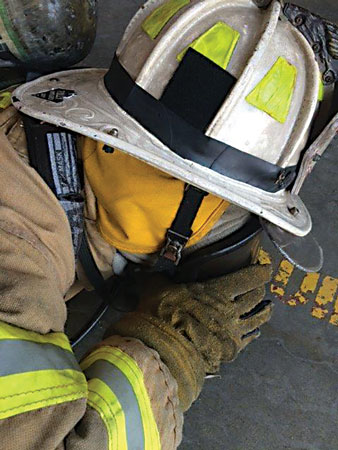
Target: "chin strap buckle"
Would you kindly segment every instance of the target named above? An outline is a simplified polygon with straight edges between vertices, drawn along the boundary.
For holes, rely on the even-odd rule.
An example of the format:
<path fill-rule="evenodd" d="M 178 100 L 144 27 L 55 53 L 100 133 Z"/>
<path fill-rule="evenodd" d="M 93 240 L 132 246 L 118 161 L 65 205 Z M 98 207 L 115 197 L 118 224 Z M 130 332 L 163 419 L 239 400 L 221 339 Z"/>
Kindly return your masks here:
<path fill-rule="evenodd" d="M 188 241 L 190 237 L 184 236 L 178 233 L 168 229 L 165 245 L 161 251 L 160 256 L 166 258 L 172 262 L 176 265 L 178 265 L 180 261 L 182 256 L 182 252 Z"/>

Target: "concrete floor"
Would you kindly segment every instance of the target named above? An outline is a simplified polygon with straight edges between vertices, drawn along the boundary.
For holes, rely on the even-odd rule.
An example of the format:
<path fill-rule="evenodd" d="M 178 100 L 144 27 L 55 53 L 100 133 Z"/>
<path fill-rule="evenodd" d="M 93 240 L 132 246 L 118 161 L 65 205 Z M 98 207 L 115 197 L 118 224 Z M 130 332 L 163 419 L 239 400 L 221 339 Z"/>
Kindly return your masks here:
<path fill-rule="evenodd" d="M 272 321 L 262 329 L 262 336 L 240 355 L 234 363 L 223 366 L 219 378 L 207 379 L 202 394 L 185 417 L 184 437 L 180 450 L 338 450 L 337 421 L 338 417 L 338 316 L 334 316 L 334 307 L 338 311 L 336 292 L 338 284 L 337 250 L 338 240 L 338 187 L 337 183 L 338 147 L 337 139 L 327 152 L 302 191 L 301 196 L 308 206 L 313 218 L 313 233 L 324 249 L 325 262 L 314 292 L 295 296 L 305 275 L 295 269 L 289 279 L 285 272 L 293 269 L 286 264 L 284 272 L 278 273 L 278 267 L 281 259 L 267 242 L 266 247 L 271 251 L 276 269 L 273 292 L 285 291 L 284 295 L 266 294 L 275 301 L 275 312 Z M 84 63 L 90 66 L 108 67 L 114 49 L 127 22 L 142 1 L 136 0 L 124 0 L 123 7 L 107 0 L 99 0 L 99 24 L 97 41 L 91 54 Z M 68 326 L 71 333 L 95 309 L 96 301 L 95 296 L 87 293 L 72 301 L 70 307 L 71 314 Z M 338 20 L 338 8 L 335 0 L 305 0 L 296 2 L 322 14 L 334 21 Z M 105 329 L 117 314 L 109 310 L 99 324 L 77 350 L 79 357 L 100 339 Z"/>

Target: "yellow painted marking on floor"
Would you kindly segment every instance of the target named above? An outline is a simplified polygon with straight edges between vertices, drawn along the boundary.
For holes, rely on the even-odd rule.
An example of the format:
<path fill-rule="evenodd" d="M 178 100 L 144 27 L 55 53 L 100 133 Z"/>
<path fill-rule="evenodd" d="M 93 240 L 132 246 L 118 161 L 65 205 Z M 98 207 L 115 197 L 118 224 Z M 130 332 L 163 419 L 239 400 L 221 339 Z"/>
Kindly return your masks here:
<path fill-rule="evenodd" d="M 315 292 L 319 278 L 320 278 L 320 273 L 307 273 L 302 282 L 300 289 L 301 292 L 306 293 L 311 293 Z"/>
<path fill-rule="evenodd" d="M 285 294 L 285 290 L 281 287 L 279 287 L 273 284 L 271 284 L 270 290 L 271 288 L 271 293 L 272 293 L 282 298 Z"/>
<path fill-rule="evenodd" d="M 278 271 L 275 277 L 275 282 L 280 283 L 285 286 L 288 284 L 289 279 L 292 274 L 294 270 L 294 266 L 288 261 L 286 260 L 282 260 L 279 267 Z"/>
<path fill-rule="evenodd" d="M 295 305 L 298 304 L 304 304 L 308 303 L 309 299 L 305 294 L 314 293 L 316 289 L 320 275 L 319 273 L 307 273 L 304 278 L 300 286 L 300 290 L 293 295 L 292 295 L 290 300 L 286 303 L 292 306 L 297 306 Z M 296 304 L 294 304 L 293 302 L 297 303 Z"/>
<path fill-rule="evenodd" d="M 299 292 L 297 292 L 294 297 L 295 297 L 295 299 L 298 305 L 299 304 L 304 304 L 308 303 L 309 299 L 304 296 Z"/>
<path fill-rule="evenodd" d="M 338 297 L 335 302 L 334 309 L 334 313 L 338 314 Z"/>
<path fill-rule="evenodd" d="M 321 306 L 327 305 L 329 303 L 333 302 L 334 297 L 337 291 L 338 285 L 338 279 L 330 277 L 331 276 L 326 276 L 324 279 L 316 297 L 315 302 L 317 304 Z"/>
<path fill-rule="evenodd" d="M 306 273 L 300 284 L 299 289 L 293 294 L 289 294 L 290 289 L 288 285 L 295 268 L 288 260 L 282 260 L 279 266 L 273 281 L 270 286 L 270 292 L 280 299 L 283 303 L 291 307 L 308 304 L 307 303 L 314 298 L 310 294 L 316 294 L 317 288 L 318 291 L 314 301 L 315 305 L 311 310 L 312 317 L 322 320 L 325 319 L 326 322 L 338 327 L 338 297 L 336 298 L 338 290 L 338 279 L 330 276 L 325 276 L 321 284 L 318 282 L 323 274 L 317 273 Z M 270 263 L 271 259 L 268 253 L 261 249 L 259 253 L 258 259 L 261 264 L 265 264 Z"/>
<path fill-rule="evenodd" d="M 329 323 L 333 325 L 338 326 L 338 297 L 335 302 L 334 308 L 334 312 L 332 314 L 330 318 Z"/>
<path fill-rule="evenodd" d="M 298 306 L 296 305 L 298 304 L 296 299 L 291 299 L 287 301 L 287 304 L 292 307 Z"/>
<path fill-rule="evenodd" d="M 329 323 L 333 325 L 338 326 L 338 313 L 333 313 L 335 314 L 332 314 L 330 318 Z"/>
<path fill-rule="evenodd" d="M 258 256 L 258 260 L 259 264 L 264 265 L 270 264 L 272 263 L 271 258 L 268 252 L 261 248 L 259 251 Z"/>
<path fill-rule="evenodd" d="M 324 319 L 328 312 L 328 310 L 327 309 L 323 309 L 319 307 L 313 307 L 311 312 L 312 316 L 318 319 Z"/>

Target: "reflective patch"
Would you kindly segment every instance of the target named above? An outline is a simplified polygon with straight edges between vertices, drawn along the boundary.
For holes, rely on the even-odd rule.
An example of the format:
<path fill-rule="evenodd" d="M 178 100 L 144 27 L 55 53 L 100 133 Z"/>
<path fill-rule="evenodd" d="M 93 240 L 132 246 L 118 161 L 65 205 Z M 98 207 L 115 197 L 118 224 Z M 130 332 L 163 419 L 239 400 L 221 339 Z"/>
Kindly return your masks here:
<path fill-rule="evenodd" d="M 0 365 L 0 377 L 21 373 L 38 371 L 43 370 L 63 370 L 70 369 L 80 371 L 80 368 L 72 352 L 63 349 L 55 345 L 49 344 L 38 344 L 30 341 L 14 340 L 0 340 L 0 352 L 2 360 L 7 363 Z"/>
<path fill-rule="evenodd" d="M 92 387 L 91 382 L 94 378 L 99 379 L 102 383 L 96 387 L 96 393 L 111 405 L 113 414 L 105 413 L 102 418 L 106 424 L 113 421 L 111 416 L 114 416 L 116 424 L 118 427 L 118 433 L 113 434 L 126 437 L 123 439 L 121 438 L 118 446 L 118 450 L 125 448 L 132 449 L 144 449 L 144 434 L 141 414 L 137 398 L 127 377 L 114 365 L 106 361 L 98 360 L 91 365 L 84 373 L 89 381 L 89 401 L 94 400 L 91 395 Z M 108 399 L 113 394 L 115 398 L 114 402 Z M 110 392 L 107 393 L 102 384 L 109 388 Z M 92 406 L 95 408 L 98 398 Z M 105 406 L 99 405 L 102 410 Z M 108 433 L 110 432 L 107 426 Z"/>
<path fill-rule="evenodd" d="M 58 103 L 62 103 L 65 99 L 70 98 L 76 95 L 76 91 L 58 88 L 57 89 L 53 89 L 49 91 L 39 92 L 41 93 L 32 94 L 32 96 L 45 100 L 49 102 Z"/>
<path fill-rule="evenodd" d="M 55 193 L 67 215 L 71 230 L 73 246 L 75 255 L 77 257 L 81 244 L 83 233 L 83 211 L 84 203 L 81 193 L 82 188 L 79 175 L 76 138 L 73 134 L 66 132 L 56 131 L 45 134 L 49 153 L 50 165 L 55 189 Z"/>
<path fill-rule="evenodd" d="M 77 259 L 81 244 L 82 241 L 84 224 L 83 219 L 83 213 L 84 201 L 76 201 L 60 200 L 60 203 L 64 210 L 67 216 L 70 225 L 72 237 L 73 246 L 76 259 Z"/>
<path fill-rule="evenodd" d="M 160 442 L 159 435 L 147 391 L 145 387 L 142 372 L 134 360 L 128 355 L 117 348 L 105 346 L 98 349 L 92 353 L 81 363 L 81 367 L 88 376 L 97 378 L 108 388 L 110 392 L 113 392 L 122 408 L 125 418 L 125 423 L 126 435 L 128 442 L 128 448 L 137 448 L 147 450 L 160 450 Z M 111 421 L 110 415 L 105 418 L 106 422 Z M 107 403 L 109 398 L 104 398 Z M 140 444 L 143 439 L 143 445 Z M 135 442 L 139 444 L 135 446 Z"/>
<path fill-rule="evenodd" d="M 230 61 L 238 41 L 240 38 L 240 33 L 223 22 L 218 22 L 183 50 L 177 57 L 178 61 L 181 61 L 189 48 L 193 48 L 193 49 L 209 59 L 225 70 Z"/>
<path fill-rule="evenodd" d="M 324 85 L 321 79 L 319 79 L 319 85 L 318 96 L 318 100 L 320 103 L 323 99 L 324 97 Z"/>
<path fill-rule="evenodd" d="M 87 398 L 87 382 L 82 372 L 71 370 L 42 370 L 0 377 L 0 420 L 4 419 L 27 412 L 63 403 Z"/>
<path fill-rule="evenodd" d="M 293 95 L 297 74 L 297 68 L 291 64 L 283 57 L 279 57 L 278 59 L 267 74 L 246 98 L 246 101 L 269 115 L 280 123 L 285 123 L 288 115 Z"/>
<path fill-rule="evenodd" d="M 88 381 L 88 405 L 98 412 L 106 428 L 108 439 L 108 450 L 128 450 L 126 434 L 125 419 L 122 408 L 114 392 L 102 381 L 98 378 L 93 378 Z M 135 447 L 138 448 L 143 449 L 143 447 Z"/>
<path fill-rule="evenodd" d="M 147 34 L 151 39 L 155 39 L 159 34 L 164 27 L 175 14 L 182 8 L 190 3 L 190 0 L 169 0 L 154 10 L 145 20 L 142 24 L 142 28 Z"/>
<path fill-rule="evenodd" d="M 46 335 L 39 334 L 35 332 L 25 330 L 3 322 L 0 322 L 0 340 L 21 340 L 44 344 L 52 344 L 59 347 L 72 352 L 71 346 L 67 337 L 64 333 L 58 332 L 53 332 Z"/>
<path fill-rule="evenodd" d="M 3 419 L 42 408 L 87 397 L 87 385 L 86 380 L 71 350 L 67 337 L 62 333 L 52 333 L 45 335 L 26 330 L 1 322 L 0 327 L 0 352 L 1 356 L 0 377 L 0 419 Z"/>

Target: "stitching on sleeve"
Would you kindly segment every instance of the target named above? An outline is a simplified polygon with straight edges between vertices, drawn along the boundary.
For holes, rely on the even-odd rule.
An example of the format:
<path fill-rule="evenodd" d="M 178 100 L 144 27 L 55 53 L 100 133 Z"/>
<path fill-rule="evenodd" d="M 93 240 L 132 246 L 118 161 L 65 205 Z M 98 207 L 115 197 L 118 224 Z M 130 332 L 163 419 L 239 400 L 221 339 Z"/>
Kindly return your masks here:
<path fill-rule="evenodd" d="M 0 397 L 0 400 L 3 400 L 15 397 L 26 395 L 38 392 L 54 390 L 55 389 L 59 389 L 67 387 L 76 386 L 86 386 L 87 388 L 87 383 L 71 383 L 69 384 L 54 386 L 46 388 L 38 389 L 24 392 L 13 394 L 8 396 Z"/>
<path fill-rule="evenodd" d="M 80 391 L 67 395 L 57 396 L 52 397 L 47 400 L 43 400 L 34 402 L 28 403 L 23 404 L 17 407 L 4 410 L 0 410 L 0 413 L 4 413 L 15 410 L 20 409 L 27 406 L 31 406 L 35 404 L 39 404 L 43 406 L 40 407 L 49 406 L 49 402 L 53 400 L 60 399 L 64 398 L 65 401 L 71 401 L 80 399 L 76 395 L 83 394 L 86 392 Z"/>

